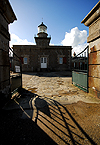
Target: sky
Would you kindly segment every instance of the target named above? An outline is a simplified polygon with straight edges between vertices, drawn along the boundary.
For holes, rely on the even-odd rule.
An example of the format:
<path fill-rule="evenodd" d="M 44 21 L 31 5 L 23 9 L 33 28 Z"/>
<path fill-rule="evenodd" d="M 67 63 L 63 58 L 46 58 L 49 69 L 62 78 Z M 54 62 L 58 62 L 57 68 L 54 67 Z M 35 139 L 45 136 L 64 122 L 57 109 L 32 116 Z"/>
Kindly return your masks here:
<path fill-rule="evenodd" d="M 83 50 L 88 44 L 87 43 L 87 39 L 89 32 L 89 28 L 87 27 L 83 24 L 81 24 L 81 22 L 90 11 L 97 3 L 100 0 L 9 0 L 10 3 L 17 18 L 17 21 L 15 21 L 11 24 L 9 26 L 9 32 L 10 30 L 11 38 L 10 47 L 15 44 L 16 45 L 35 45 L 34 35 L 38 33 L 38 31 L 37 27 L 41 24 L 43 18 L 43 22 L 47 27 L 47 31 L 48 35 L 51 35 L 51 40 L 50 45 L 72 46 L 73 50 L 72 53 L 75 52 L 77 54 Z"/>

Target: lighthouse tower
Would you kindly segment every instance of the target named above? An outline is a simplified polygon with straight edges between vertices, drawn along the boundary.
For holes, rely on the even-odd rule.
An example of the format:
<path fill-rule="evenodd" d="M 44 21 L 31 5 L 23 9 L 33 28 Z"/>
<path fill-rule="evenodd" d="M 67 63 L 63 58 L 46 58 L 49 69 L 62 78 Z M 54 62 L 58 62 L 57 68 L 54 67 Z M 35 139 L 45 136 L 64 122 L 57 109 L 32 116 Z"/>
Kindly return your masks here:
<path fill-rule="evenodd" d="M 50 41 L 51 37 L 48 37 L 47 30 L 47 26 L 43 24 L 43 21 L 38 27 L 38 32 L 37 37 L 33 37 L 35 38 L 36 45 L 40 47 L 45 47 L 49 46 Z"/>

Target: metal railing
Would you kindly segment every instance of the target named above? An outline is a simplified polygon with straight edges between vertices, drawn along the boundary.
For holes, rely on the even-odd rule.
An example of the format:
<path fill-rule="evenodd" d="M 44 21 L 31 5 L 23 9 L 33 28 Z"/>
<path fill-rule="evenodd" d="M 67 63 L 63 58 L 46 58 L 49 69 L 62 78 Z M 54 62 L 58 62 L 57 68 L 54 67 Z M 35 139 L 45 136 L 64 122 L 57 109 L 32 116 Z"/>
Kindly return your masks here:
<path fill-rule="evenodd" d="M 88 71 L 88 45 L 82 52 L 72 58 L 72 70 L 74 70 L 86 72 Z"/>

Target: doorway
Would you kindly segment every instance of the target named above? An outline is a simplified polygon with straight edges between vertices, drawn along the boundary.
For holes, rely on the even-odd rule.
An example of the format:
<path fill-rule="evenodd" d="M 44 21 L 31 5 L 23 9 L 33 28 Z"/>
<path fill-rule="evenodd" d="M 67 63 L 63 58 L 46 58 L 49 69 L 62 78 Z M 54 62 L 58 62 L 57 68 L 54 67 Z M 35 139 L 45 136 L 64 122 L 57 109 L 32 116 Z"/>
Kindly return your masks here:
<path fill-rule="evenodd" d="M 41 57 L 41 61 L 40 59 L 41 63 L 41 68 L 47 68 L 47 58 L 45 57 Z"/>

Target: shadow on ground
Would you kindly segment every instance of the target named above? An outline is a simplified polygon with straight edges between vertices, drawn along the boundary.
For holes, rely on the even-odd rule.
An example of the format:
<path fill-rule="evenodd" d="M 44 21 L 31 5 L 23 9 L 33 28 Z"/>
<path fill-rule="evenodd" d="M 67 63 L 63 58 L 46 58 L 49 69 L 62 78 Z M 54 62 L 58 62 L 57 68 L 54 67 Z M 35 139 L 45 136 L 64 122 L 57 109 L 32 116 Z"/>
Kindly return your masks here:
<path fill-rule="evenodd" d="M 62 71 L 60 72 L 35 72 L 31 73 L 27 72 L 29 73 L 25 72 L 23 74 L 33 75 L 41 77 L 72 77 L 72 72 L 70 71 Z"/>
<path fill-rule="evenodd" d="M 1 115 L 0 116 L 0 121 L 1 119 L 0 125 L 1 125 L 0 129 L 1 135 L 0 144 L 4 145 L 8 143 L 15 145 L 24 145 L 22 144 L 27 145 L 33 145 L 31 144 L 38 145 L 47 145 L 49 143 L 55 145 L 57 144 L 41 129 L 36 123 L 29 119 L 20 119 L 19 116 L 19 114 L 22 112 L 15 110 L 12 111 L 2 111 Z"/>
<path fill-rule="evenodd" d="M 68 108 L 62 105 L 56 101 L 52 99 L 46 97 L 42 98 L 39 95 L 34 101 L 34 99 L 37 95 L 38 94 L 33 94 L 29 92 L 23 89 L 23 90 L 19 96 L 20 96 L 20 98 L 16 98 L 17 102 L 21 99 L 30 98 L 28 99 L 27 99 L 29 106 L 29 108 L 25 108 L 23 104 L 23 106 L 21 106 L 20 102 L 16 104 L 20 107 L 14 109 L 8 110 L 1 110 L 0 119 L 0 125 L 1 139 L 0 143 L 3 145 L 7 143 L 14 144 L 20 144 L 33 145 L 31 144 L 40 145 L 46 145 L 50 144 L 54 145 L 59 144 L 69 144 L 67 145 L 74 144 L 72 145 L 80 144 L 78 145 L 87 144 L 91 144 L 96 145 L 96 144 L 90 136 L 86 133 L 85 129 L 81 127 L 80 123 L 76 120 L 74 115 L 70 112 Z M 23 113 L 28 116 L 31 116 L 24 119 L 22 117 Z M 33 118 L 34 115 L 34 111 L 36 111 L 36 116 Z M 27 115 L 26 109 L 29 109 L 29 111 Z M 34 102 L 34 106 L 37 108 L 32 107 Z M 33 96 L 33 98 L 32 99 L 32 94 Z M 46 104 L 44 105 L 41 104 Z M 31 94 L 31 98 L 30 95 Z"/>

